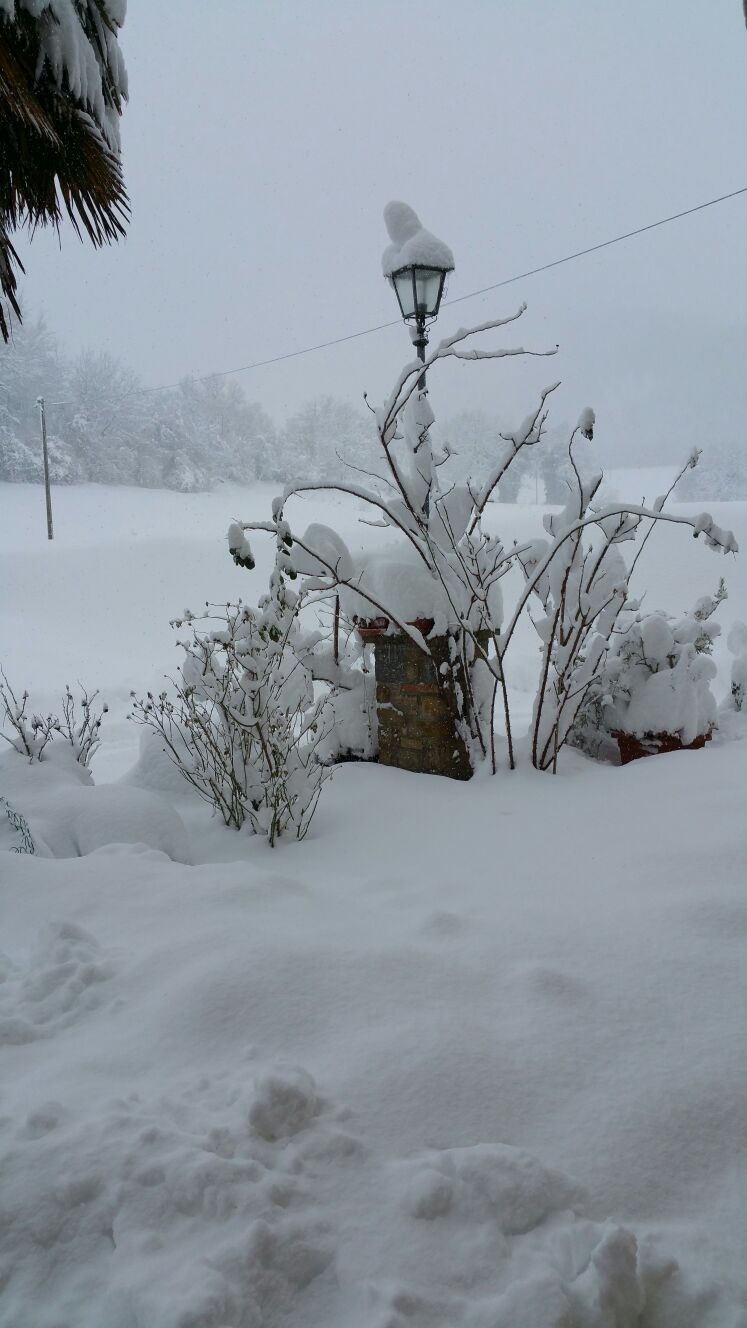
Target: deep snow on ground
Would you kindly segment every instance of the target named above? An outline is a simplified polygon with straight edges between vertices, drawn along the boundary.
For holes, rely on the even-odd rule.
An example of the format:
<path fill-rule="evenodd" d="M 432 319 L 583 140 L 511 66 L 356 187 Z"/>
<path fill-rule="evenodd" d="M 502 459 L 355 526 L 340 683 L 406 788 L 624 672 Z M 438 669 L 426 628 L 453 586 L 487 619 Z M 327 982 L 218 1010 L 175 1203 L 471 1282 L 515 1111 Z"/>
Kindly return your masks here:
<path fill-rule="evenodd" d="M 736 1328 L 746 1322 L 747 993 L 744 799 L 747 725 L 731 722 L 709 748 L 610 769 L 569 752 L 556 779 L 523 767 L 465 785 L 362 765 L 337 769 L 306 842 L 276 849 L 218 826 L 164 767 L 158 793 L 117 782 L 136 760 L 139 734 L 124 719 L 130 686 L 142 692 L 177 662 L 167 619 L 189 604 L 261 592 L 262 576 L 233 568 L 222 536 L 230 519 L 265 515 L 271 489 L 189 496 L 91 487 L 55 491 L 57 540 L 47 546 L 40 489 L 0 485 L 0 663 L 50 706 L 66 680 L 100 686 L 112 706 L 90 789 L 59 765 L 31 771 L 12 752 L 0 757 L 0 792 L 20 807 L 57 857 L 0 856 L 0 1328 L 440 1328 Z M 681 612 L 725 575 L 730 593 L 719 619 L 747 618 L 747 578 L 741 562 L 717 558 L 679 529 L 652 538 L 641 577 L 647 605 Z M 512 672 L 517 711 L 528 711 L 537 650 L 528 630 Z M 313 502 L 307 519 L 337 523 L 350 544 L 371 539 L 349 509 Z M 490 518 L 509 540 L 540 525 L 536 509 L 495 506 Z M 712 514 L 747 546 L 747 505 L 716 505 Z M 719 651 L 719 695 L 727 689 L 726 654 Z"/>

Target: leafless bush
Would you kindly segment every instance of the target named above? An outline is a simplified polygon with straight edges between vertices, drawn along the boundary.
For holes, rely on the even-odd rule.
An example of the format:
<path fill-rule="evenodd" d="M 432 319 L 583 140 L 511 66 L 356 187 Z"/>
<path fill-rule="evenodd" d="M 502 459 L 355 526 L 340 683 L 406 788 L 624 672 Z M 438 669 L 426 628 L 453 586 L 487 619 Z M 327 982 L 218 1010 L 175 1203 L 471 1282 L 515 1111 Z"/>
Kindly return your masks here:
<path fill-rule="evenodd" d="M 266 835 L 272 847 L 284 832 L 305 837 L 329 769 L 317 759 L 317 750 L 328 734 L 331 718 L 325 714 L 325 697 L 315 700 L 310 674 L 292 648 L 297 626 L 295 603 L 269 598 L 263 612 L 240 604 L 211 606 L 201 619 L 188 614 L 174 625 L 190 627 L 191 639 L 181 642 L 186 657 L 174 684 L 174 698 L 166 691 L 135 701 L 130 718 L 158 733 L 171 760 L 193 789 L 219 813 L 226 825 L 239 829 L 247 823 L 253 832 Z"/>
<path fill-rule="evenodd" d="M 4 672 L 0 670 L 0 698 L 4 711 L 4 720 L 15 734 L 13 738 L 0 731 L 0 735 L 20 754 L 26 756 L 30 762 L 41 761 L 48 744 L 56 738 L 61 738 L 70 744 L 77 762 L 85 768 L 89 768 L 91 760 L 100 745 L 99 733 L 104 714 L 109 710 L 104 702 L 99 710 L 95 705 L 98 691 L 91 693 L 81 686 L 81 695 L 78 703 L 67 684 L 61 704 L 62 716 L 29 712 L 30 693 L 25 690 L 18 696 Z"/>
<path fill-rule="evenodd" d="M 379 459 L 348 481 L 294 482 L 274 501 L 271 522 L 233 523 L 228 542 L 236 562 L 251 569 L 254 562 L 249 536 L 258 533 L 274 535 L 277 549 L 275 576 L 310 576 L 316 593 L 339 596 L 350 616 L 382 621 L 433 659 L 432 647 L 417 625 L 430 620 L 433 634 L 447 639 L 448 659 L 437 671 L 456 734 L 464 741 L 474 769 L 486 756 L 497 770 L 494 731 L 496 704 L 502 703 L 510 768 L 515 764 L 505 660 L 516 629 L 530 603 L 539 599 L 545 612 L 535 623 L 542 640 L 542 662 L 531 737 L 531 757 L 536 768 L 553 771 L 584 698 L 604 659 L 618 614 L 629 601 L 628 583 L 638 557 L 628 569 L 617 547 L 645 530 L 638 553 L 659 521 L 680 524 L 721 552 L 737 551 L 733 534 L 720 530 L 706 513 L 696 517 L 662 511 L 667 494 L 649 507 L 616 502 L 594 505 L 602 474 L 583 479 L 573 451 L 580 438 L 593 439 L 594 412 L 585 408 L 569 443 L 569 465 L 575 480 L 563 511 L 544 518 L 548 538 L 507 546 L 483 527 L 483 519 L 517 457 L 543 441 L 548 400 L 559 384 L 551 383 L 541 393 L 535 407 L 516 430 L 505 434 L 494 465 L 482 482 L 446 482 L 450 449 L 435 450 L 430 434 L 434 417 L 422 385 L 422 375 L 444 359 L 487 360 L 532 354 L 522 348 L 481 350 L 465 342 L 523 316 L 523 304 L 512 317 L 461 330 L 443 340 L 422 364 L 417 360 L 404 367 L 387 401 L 375 413 Z M 287 505 L 298 496 L 327 489 L 366 504 L 367 523 L 397 531 L 410 564 L 418 611 L 400 612 L 396 596 L 369 576 L 375 557 L 359 569 L 337 534 L 317 525 L 300 535 L 286 520 Z M 510 613 L 504 617 L 500 583 L 508 570 L 519 565 L 526 581 Z M 685 467 L 697 465 L 698 454 L 693 452 Z"/>

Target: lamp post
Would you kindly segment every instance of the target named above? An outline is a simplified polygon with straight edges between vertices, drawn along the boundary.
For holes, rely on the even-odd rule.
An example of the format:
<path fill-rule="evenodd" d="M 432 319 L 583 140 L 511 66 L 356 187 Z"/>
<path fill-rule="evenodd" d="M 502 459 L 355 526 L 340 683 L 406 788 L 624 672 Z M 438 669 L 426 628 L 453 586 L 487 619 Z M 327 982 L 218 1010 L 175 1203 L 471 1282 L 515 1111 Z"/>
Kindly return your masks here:
<path fill-rule="evenodd" d="M 452 652 L 456 637 L 430 617 L 416 617 L 409 623 L 427 637 L 428 649 L 424 653 L 408 633 L 387 631 L 388 621 L 364 628 L 363 640 L 375 644 L 374 656 L 380 764 L 467 780 L 472 774 L 472 765 L 455 702 L 460 691 L 467 704 L 470 690 L 466 669 L 462 674 Z M 455 269 L 451 248 L 423 227 L 412 207 L 396 200 L 384 208 L 384 218 L 390 241 L 382 256 L 383 275 L 394 288 L 403 320 L 408 323 L 421 368 L 408 364 L 399 382 L 406 385 L 405 398 L 394 411 L 406 467 L 406 477 L 399 477 L 401 490 L 427 547 L 426 562 L 436 578 L 437 546 L 429 540 L 431 495 L 437 504 L 440 491 L 429 432 L 434 418 L 427 399 L 425 365 L 429 323 L 437 318 L 448 273 Z M 432 603 L 428 595 L 422 605 L 426 612 Z M 411 390 L 417 373 L 417 392 Z"/>
<path fill-rule="evenodd" d="M 447 274 L 453 267 L 432 266 L 421 263 L 412 263 L 401 267 L 391 273 L 391 280 L 396 294 L 403 319 L 415 325 L 412 331 L 412 339 L 421 362 L 425 362 L 425 354 L 428 338 L 426 324 L 436 318 L 439 310 Z M 426 376 L 424 371 L 419 380 L 419 391 L 426 391 Z"/>
<path fill-rule="evenodd" d="M 428 343 L 427 323 L 435 319 L 438 313 L 448 272 L 453 270 L 453 261 L 447 267 L 448 257 L 442 267 L 418 262 L 411 262 L 392 271 L 390 276 L 404 321 L 415 325 L 411 328 L 411 336 L 421 363 L 425 362 L 426 347 Z M 425 368 L 418 379 L 418 389 L 421 399 L 427 393 Z M 423 515 L 428 521 L 430 504 L 430 477 L 423 504 Z M 425 442 L 427 438 L 427 426 L 420 441 Z M 432 463 L 429 456 L 426 466 L 430 473 Z"/>
<path fill-rule="evenodd" d="M 384 208 L 384 220 L 391 241 L 381 258 L 384 275 L 394 287 L 403 319 L 415 325 L 412 336 L 420 360 L 424 363 L 427 340 L 426 324 L 437 317 L 447 274 L 454 269 L 454 256 L 449 246 L 423 227 L 417 214 L 409 205 L 400 201 L 392 201 Z M 419 379 L 419 390 L 425 391 L 425 372 Z"/>

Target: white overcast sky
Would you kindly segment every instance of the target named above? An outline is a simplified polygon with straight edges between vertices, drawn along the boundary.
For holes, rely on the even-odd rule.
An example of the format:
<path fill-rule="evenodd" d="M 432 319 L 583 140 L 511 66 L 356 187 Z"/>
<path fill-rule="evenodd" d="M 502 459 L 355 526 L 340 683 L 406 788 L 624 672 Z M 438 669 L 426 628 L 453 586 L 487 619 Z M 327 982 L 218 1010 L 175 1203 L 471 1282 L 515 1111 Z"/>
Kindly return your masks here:
<path fill-rule="evenodd" d="M 384 322 L 397 314 L 394 296 L 380 274 L 384 203 L 401 197 L 453 248 L 457 262 L 448 293 L 455 297 L 747 184 L 747 36 L 738 0 L 309 0 L 131 0 L 120 40 L 129 70 L 130 98 L 123 120 L 123 159 L 133 216 L 126 242 L 98 253 L 65 233 L 61 252 L 51 234 L 20 246 L 28 271 L 23 293 L 30 312 L 43 310 L 64 348 L 101 347 L 130 364 L 148 385 L 242 365 Z M 564 380 L 554 419 L 574 419 L 584 404 L 596 406 L 603 449 L 674 455 L 724 429 L 744 437 L 747 412 L 747 200 L 746 196 L 506 289 L 441 311 L 438 333 L 503 314 L 525 299 L 530 311 L 503 341 L 540 348 L 560 342 L 556 360 L 448 366 L 429 383 L 437 417 L 474 404 L 511 419 L 529 410 L 536 389 L 559 376 Z M 405 329 L 399 327 L 238 378 L 279 420 L 315 393 L 380 399 L 410 351 Z"/>

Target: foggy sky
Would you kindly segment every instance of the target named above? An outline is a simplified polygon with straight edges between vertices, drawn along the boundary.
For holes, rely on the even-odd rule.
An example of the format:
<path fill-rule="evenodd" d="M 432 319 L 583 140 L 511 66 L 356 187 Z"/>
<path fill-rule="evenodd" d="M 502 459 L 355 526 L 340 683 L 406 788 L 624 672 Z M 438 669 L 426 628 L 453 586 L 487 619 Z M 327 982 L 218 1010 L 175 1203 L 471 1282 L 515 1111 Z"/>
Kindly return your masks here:
<path fill-rule="evenodd" d="M 455 297 L 747 184 L 747 41 L 739 0 L 531 0 L 196 0 L 131 0 L 121 40 L 131 82 L 122 128 L 124 170 L 134 213 L 126 242 L 97 253 L 65 232 L 61 251 L 51 234 L 21 244 L 26 308 L 44 312 L 65 349 L 103 348 L 131 365 L 149 385 L 242 365 L 396 318 L 395 297 L 381 276 L 380 257 L 387 240 L 381 210 L 391 198 L 405 199 L 454 251 L 457 263 L 447 294 Z M 540 386 L 562 377 L 553 421 L 574 420 L 587 403 L 597 409 L 602 456 L 674 457 L 726 430 L 747 440 L 747 196 L 441 313 L 435 336 L 530 305 L 522 323 L 499 334 L 504 344 L 562 348 L 556 359 L 446 366 L 429 381 L 436 417 L 475 405 L 510 420 L 527 413 Z M 411 351 L 405 328 L 401 326 L 239 377 L 244 389 L 279 419 L 318 393 L 380 400 Z"/>

